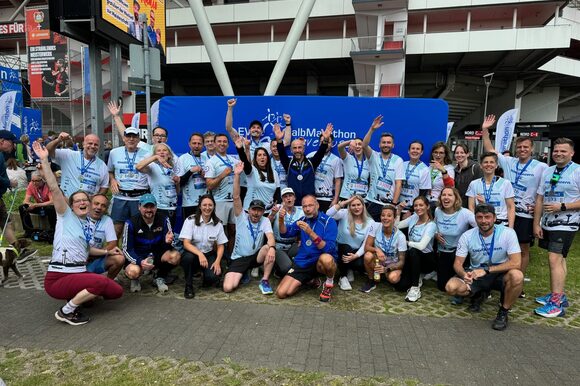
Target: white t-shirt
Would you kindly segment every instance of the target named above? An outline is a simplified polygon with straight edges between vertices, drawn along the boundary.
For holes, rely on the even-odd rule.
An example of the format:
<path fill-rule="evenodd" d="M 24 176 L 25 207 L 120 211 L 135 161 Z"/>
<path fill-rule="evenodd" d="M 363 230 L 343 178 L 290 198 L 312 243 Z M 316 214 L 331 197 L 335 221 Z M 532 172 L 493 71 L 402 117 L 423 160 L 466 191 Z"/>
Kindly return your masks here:
<path fill-rule="evenodd" d="M 212 190 L 212 193 L 216 202 L 233 202 L 233 179 L 234 175 L 233 170 L 239 159 L 237 155 L 226 155 L 222 157 L 218 154 L 216 154 L 205 163 L 205 178 L 215 178 L 221 174 L 227 167 L 231 168 L 232 172 L 220 181 L 220 184 L 216 188 Z"/>
<path fill-rule="evenodd" d="M 73 273 L 86 272 L 86 265 L 85 267 L 89 252 L 89 241 L 92 237 L 87 221 L 79 218 L 68 206 L 64 214 L 57 213 L 57 220 L 55 228 L 53 249 L 51 261 L 48 267 L 49 272 Z M 66 267 L 65 264 L 74 265 Z"/>
<path fill-rule="evenodd" d="M 136 152 L 128 152 L 124 146 L 111 149 L 108 162 L 108 171 L 113 172 L 121 190 L 140 190 L 149 189 L 147 175 L 137 171 L 136 166 L 141 160 L 149 156 L 149 154 L 145 150 L 138 148 Z M 127 197 L 120 195 L 114 195 L 115 198 L 133 201 L 137 201 L 140 197 Z"/>
<path fill-rule="evenodd" d="M 236 231 L 235 242 L 231 257 L 232 260 L 253 255 L 259 251 L 264 242 L 265 234 L 273 232 L 270 222 L 267 218 L 263 217 L 260 218 L 259 223 L 255 224 L 250 222 L 248 214 L 243 211 L 240 215 L 235 217 Z"/>
<path fill-rule="evenodd" d="M 341 159 L 332 153 L 327 153 L 323 158 L 315 173 L 315 194 L 318 199 L 324 201 L 332 201 L 335 193 L 335 179 L 344 177 L 343 163 Z M 317 152 L 310 152 L 307 157 L 310 158 Z"/>
<path fill-rule="evenodd" d="M 431 181 L 431 191 L 429 199 L 432 202 L 437 202 L 442 190 L 444 189 L 443 175 L 440 170 L 434 169 L 430 166 L 429 169 L 429 174 Z M 453 165 L 444 165 L 444 169 L 448 172 L 448 176 L 454 179 L 455 177 L 455 171 Z"/>
<path fill-rule="evenodd" d="M 499 163 L 504 172 L 504 178 L 511 182 L 515 196 L 516 216 L 533 219 L 533 214 L 530 214 L 529 208 L 533 208 L 535 204 L 537 191 L 542 180 L 542 176 L 545 170 L 548 166 L 544 163 L 531 158 L 528 163 L 521 164 L 518 158 L 506 156 L 498 154 Z"/>
<path fill-rule="evenodd" d="M 343 161 L 344 177 L 344 182 L 341 189 L 340 197 L 347 199 L 354 195 L 359 195 L 363 197 L 367 195 L 369 188 L 369 179 L 370 175 L 369 162 L 364 155 L 360 161 L 354 156 L 348 153 Z"/>
<path fill-rule="evenodd" d="M 514 191 L 510 182 L 501 177 L 494 176 L 492 184 L 486 184 L 484 178 L 474 180 L 470 183 L 466 193 L 466 197 L 473 197 L 476 202 L 477 207 L 477 200 L 476 196 L 480 195 L 484 196 L 486 202 L 494 206 L 497 219 L 502 220 L 508 220 L 508 214 L 506 200 L 508 198 L 514 198 Z M 488 198 L 484 192 L 484 187 L 485 185 L 485 191 L 490 191 Z"/>
<path fill-rule="evenodd" d="M 104 249 L 106 244 L 111 241 L 116 241 L 117 238 L 112 219 L 108 215 L 103 215 L 101 219 L 97 220 L 88 217 L 88 224 L 90 227 L 92 233 L 92 237 L 89 243 L 91 247 L 94 247 L 100 249 Z"/>
<path fill-rule="evenodd" d="M 258 170 L 254 165 L 249 175 L 247 175 L 247 192 L 244 199 L 243 206 L 245 210 L 248 210 L 252 200 L 257 199 L 261 200 L 266 206 L 266 210 L 269 211 L 273 204 L 273 200 L 276 189 L 280 187 L 277 174 L 273 171 L 274 182 L 268 182 L 267 173 L 263 172 L 265 178 L 264 182 L 260 180 L 260 174 Z"/>
<path fill-rule="evenodd" d="M 157 203 L 157 208 L 164 210 L 175 210 L 177 206 L 177 193 L 175 184 L 171 176 L 175 174 L 173 168 L 166 168 L 156 162 L 152 162 L 147 166 L 148 170 L 146 173 L 151 192 L 155 196 Z"/>
<path fill-rule="evenodd" d="M 430 190 L 432 186 L 428 167 L 422 162 L 420 162 L 412 166 L 409 161 L 404 161 L 403 166 L 405 173 L 405 179 L 402 186 L 399 202 L 404 202 L 407 208 L 411 208 L 415 198 L 419 196 L 420 190 Z"/>
<path fill-rule="evenodd" d="M 555 165 L 550 167 L 545 170 L 537 193 L 544 196 L 544 204 L 557 203 L 568 203 L 575 202 L 580 200 L 580 165 L 575 163 L 570 163 L 568 167 L 560 173 L 560 178 L 557 184 L 553 185 L 550 182 L 556 169 Z M 547 230 L 578 231 L 580 223 L 580 210 L 569 210 L 562 212 L 544 213 L 541 221 L 542 227 Z"/>
<path fill-rule="evenodd" d="M 361 224 L 355 224 L 355 236 L 351 235 L 348 220 L 348 209 L 341 209 L 337 211 L 332 207 L 327 211 L 327 215 L 335 219 L 338 223 L 337 243 L 346 244 L 355 249 L 359 249 L 362 244 L 363 243 L 368 232 L 368 227 L 374 223 L 371 217 L 367 218 L 366 222 Z"/>
<path fill-rule="evenodd" d="M 495 225 L 495 231 L 489 237 L 483 237 L 480 233 L 479 228 L 473 228 L 465 232 L 459 239 L 456 254 L 457 256 L 464 257 L 470 256 L 470 267 L 472 270 L 489 265 L 497 265 L 506 262 L 509 254 L 520 253 L 521 251 L 517 237 L 514 230 L 503 225 Z M 489 254 L 491 249 L 492 239 L 493 241 L 493 251 L 491 260 Z"/>
<path fill-rule="evenodd" d="M 431 239 L 425 248 L 420 251 L 426 253 L 433 252 L 433 239 L 437 231 L 437 227 L 435 222 L 431 221 L 420 224 L 416 224 L 419 220 L 419 216 L 417 214 L 413 214 L 413 215 L 409 217 L 407 222 L 409 230 L 408 233 L 409 241 L 419 243 L 424 235 L 428 235 Z"/>
<path fill-rule="evenodd" d="M 369 201 L 380 204 L 393 200 L 395 188 L 395 180 L 405 180 L 403 161 L 398 155 L 391 153 L 388 159 L 384 159 L 381 152 L 373 151 L 369 159 L 371 180 L 368 194 L 366 198 Z"/>
<path fill-rule="evenodd" d="M 474 213 L 465 208 L 460 208 L 460 210 L 450 215 L 439 208 L 435 208 L 435 221 L 437 228 L 437 232 L 441 234 L 445 240 L 445 244 L 438 243 L 438 250 L 444 252 L 453 252 L 457 247 L 457 243 L 462 234 L 469 229 L 477 226 L 475 219 Z"/>
<path fill-rule="evenodd" d="M 197 206 L 198 204 L 199 197 L 207 192 L 207 187 L 205 179 L 202 173 L 194 173 L 189 179 L 186 185 L 182 189 L 183 202 L 182 206 L 185 207 Z M 190 169 L 196 166 L 200 166 L 203 171 L 205 163 L 203 157 L 195 157 L 190 152 L 184 154 L 179 157 L 178 162 L 180 174 L 182 178 Z"/>
<path fill-rule="evenodd" d="M 380 249 L 386 256 L 386 265 L 399 262 L 399 253 L 407 251 L 407 241 L 404 234 L 396 228 L 393 229 L 394 231 L 389 238 L 384 235 L 382 224 L 375 222 L 371 227 L 369 234 L 375 238 L 374 243 L 374 247 Z"/>
<path fill-rule="evenodd" d="M 279 224 L 279 218 L 277 213 L 273 223 L 273 230 L 276 242 L 276 249 L 284 250 L 288 250 L 291 246 L 297 239 L 297 237 L 293 237 L 289 238 L 285 237 L 281 237 L 280 233 Z M 301 207 L 294 207 L 294 211 L 291 213 L 287 213 L 284 218 L 284 222 L 287 228 L 288 227 L 299 219 L 304 216 L 303 211 Z"/>
<path fill-rule="evenodd" d="M 208 224 L 204 222 L 203 217 L 200 217 L 200 224 L 199 226 L 195 224 L 195 216 L 191 215 L 185 220 L 179 236 L 181 240 L 190 240 L 193 245 L 205 254 L 211 252 L 214 248 L 214 244 L 221 245 L 226 244 L 228 241 L 223 228 L 223 224 L 219 221 L 216 225 L 211 218 Z"/>
<path fill-rule="evenodd" d="M 82 151 L 76 151 L 69 149 L 56 149 L 55 152 L 54 162 L 60 165 L 62 174 L 60 186 L 65 196 L 68 197 L 78 190 L 82 190 L 86 192 L 90 195 L 94 195 L 102 188 L 108 188 L 109 184 L 109 176 L 107 167 L 103 161 L 97 157 L 91 160 L 87 160 L 84 156 Z"/>
<path fill-rule="evenodd" d="M 273 168 L 274 168 L 274 171 L 278 176 L 280 187 L 282 189 L 286 188 L 288 186 L 287 183 L 287 174 L 280 160 L 277 160 L 272 157 L 271 159 Z"/>
<path fill-rule="evenodd" d="M 267 136 L 263 136 L 257 141 L 255 141 L 251 136 L 250 141 L 250 154 L 249 156 L 250 160 L 253 159 L 254 153 L 257 148 L 261 148 L 265 149 L 271 156 L 271 138 Z"/>

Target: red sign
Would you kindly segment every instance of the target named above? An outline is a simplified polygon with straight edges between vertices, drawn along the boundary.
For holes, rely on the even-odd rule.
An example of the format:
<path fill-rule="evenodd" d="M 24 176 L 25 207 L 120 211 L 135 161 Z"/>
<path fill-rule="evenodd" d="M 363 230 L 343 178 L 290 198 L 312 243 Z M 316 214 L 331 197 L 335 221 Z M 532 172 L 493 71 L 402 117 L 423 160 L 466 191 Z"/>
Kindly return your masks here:
<path fill-rule="evenodd" d="M 12 23 L 4 23 L 0 24 L 0 37 L 16 37 L 13 35 L 20 35 L 24 36 L 25 30 L 25 26 L 24 22 L 14 22 Z"/>

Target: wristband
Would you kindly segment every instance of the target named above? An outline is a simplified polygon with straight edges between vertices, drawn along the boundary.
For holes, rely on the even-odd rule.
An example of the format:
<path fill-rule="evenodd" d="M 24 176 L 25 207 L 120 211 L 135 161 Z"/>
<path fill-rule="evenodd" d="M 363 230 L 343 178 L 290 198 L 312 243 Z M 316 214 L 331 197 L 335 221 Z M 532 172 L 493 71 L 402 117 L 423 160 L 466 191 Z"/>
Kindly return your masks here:
<path fill-rule="evenodd" d="M 448 174 L 448 172 L 449 171 L 445 170 L 441 172 L 443 176 L 444 175 Z"/>
<path fill-rule="evenodd" d="M 316 245 L 320 244 L 322 240 L 320 236 L 317 237 L 317 238 L 313 240 L 313 243 Z"/>

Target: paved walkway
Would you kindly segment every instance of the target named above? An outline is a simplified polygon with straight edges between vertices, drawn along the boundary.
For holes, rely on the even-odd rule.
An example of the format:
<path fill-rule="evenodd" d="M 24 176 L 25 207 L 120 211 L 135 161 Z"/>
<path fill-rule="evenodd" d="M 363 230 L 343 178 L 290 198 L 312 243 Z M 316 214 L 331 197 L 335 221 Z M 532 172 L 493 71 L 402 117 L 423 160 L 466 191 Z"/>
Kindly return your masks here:
<path fill-rule="evenodd" d="M 0 292 L 0 325 L 2 329 L 0 345 L 5 347 L 92 351 L 139 356 L 167 356 L 205 362 L 220 362 L 224 357 L 251 366 L 292 368 L 301 371 L 322 371 L 334 374 L 412 378 L 428 383 L 473 384 L 559 384 L 575 384 L 580 377 L 580 334 L 578 330 L 525 325 L 514 323 L 504 332 L 492 331 L 490 321 L 408 316 L 396 316 L 287 305 L 273 305 L 204 300 L 188 300 L 127 294 L 119 301 L 101 302 L 87 311 L 94 320 L 85 326 L 73 327 L 57 322 L 52 315 L 62 303 L 52 299 L 40 291 L 2 288 Z"/>

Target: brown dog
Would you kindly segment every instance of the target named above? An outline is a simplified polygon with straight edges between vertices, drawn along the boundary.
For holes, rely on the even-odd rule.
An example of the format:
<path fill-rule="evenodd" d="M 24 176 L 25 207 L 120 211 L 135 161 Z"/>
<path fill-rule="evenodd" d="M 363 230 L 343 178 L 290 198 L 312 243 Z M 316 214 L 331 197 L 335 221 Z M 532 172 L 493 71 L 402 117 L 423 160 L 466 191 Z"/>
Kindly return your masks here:
<path fill-rule="evenodd" d="M 19 279 L 23 277 L 16 265 L 17 251 L 21 251 L 32 243 L 27 239 L 18 239 L 15 246 L 11 246 L 5 247 L 0 248 L 0 262 L 3 268 L 3 278 L 0 282 L 0 287 L 7 281 L 9 274 L 9 270 L 12 269 L 15 274 Z"/>

